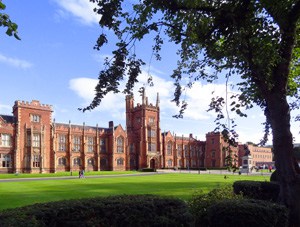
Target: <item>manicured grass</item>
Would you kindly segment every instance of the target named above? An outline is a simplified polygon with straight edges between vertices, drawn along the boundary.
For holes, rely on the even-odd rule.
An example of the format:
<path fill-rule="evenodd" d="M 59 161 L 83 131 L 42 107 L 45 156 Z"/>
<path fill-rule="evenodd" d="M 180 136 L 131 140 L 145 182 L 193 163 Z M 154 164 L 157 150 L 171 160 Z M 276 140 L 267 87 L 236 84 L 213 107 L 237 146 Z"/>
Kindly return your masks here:
<path fill-rule="evenodd" d="M 41 173 L 33 174 L 28 174 L 24 173 L 16 174 L 0 174 L 0 179 L 22 178 L 34 178 L 53 177 L 57 177 L 74 176 L 78 176 L 78 171 L 73 171 L 75 172 L 65 172 L 51 173 L 47 173 L 39 174 Z M 89 172 L 85 172 L 86 177 L 87 176 L 94 175 L 112 175 L 129 174 L 140 173 L 136 171 L 91 171 Z"/>
<path fill-rule="evenodd" d="M 186 200 L 190 199 L 192 194 L 200 190 L 204 193 L 225 184 L 231 184 L 237 180 L 249 180 L 268 181 L 269 177 L 262 176 L 230 175 L 228 179 L 224 179 L 224 175 L 204 174 L 181 174 L 177 173 L 171 174 L 152 174 L 154 175 L 138 176 L 119 176 L 100 178 L 87 178 L 81 179 L 77 178 L 65 180 L 60 179 L 35 181 L 34 180 L 14 182 L 0 182 L 0 210 L 28 205 L 30 204 L 61 200 L 113 195 L 122 194 L 153 194 L 165 196 L 172 196 Z"/>

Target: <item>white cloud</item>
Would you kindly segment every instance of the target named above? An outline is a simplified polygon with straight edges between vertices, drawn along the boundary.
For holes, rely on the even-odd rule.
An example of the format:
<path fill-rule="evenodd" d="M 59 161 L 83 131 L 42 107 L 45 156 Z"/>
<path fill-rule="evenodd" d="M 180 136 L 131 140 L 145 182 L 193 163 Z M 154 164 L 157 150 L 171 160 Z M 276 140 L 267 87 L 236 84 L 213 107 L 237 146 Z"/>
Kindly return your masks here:
<path fill-rule="evenodd" d="M 3 114 L 7 115 L 11 115 L 12 109 L 12 107 L 8 105 L 0 104 L 0 113 Z"/>
<path fill-rule="evenodd" d="M 57 10 L 57 14 L 56 16 L 64 18 L 66 18 L 69 16 L 65 13 L 68 13 L 76 17 L 82 23 L 88 25 L 96 24 L 100 21 L 101 16 L 97 14 L 92 10 L 96 7 L 96 5 L 87 0 L 55 0 L 57 4 L 61 7 L 62 7 L 63 11 L 61 10 Z"/>
<path fill-rule="evenodd" d="M 5 56 L 1 54 L 0 55 L 0 62 L 10 65 L 14 67 L 25 69 L 31 68 L 33 66 L 30 62 L 16 58 L 13 58 Z"/>

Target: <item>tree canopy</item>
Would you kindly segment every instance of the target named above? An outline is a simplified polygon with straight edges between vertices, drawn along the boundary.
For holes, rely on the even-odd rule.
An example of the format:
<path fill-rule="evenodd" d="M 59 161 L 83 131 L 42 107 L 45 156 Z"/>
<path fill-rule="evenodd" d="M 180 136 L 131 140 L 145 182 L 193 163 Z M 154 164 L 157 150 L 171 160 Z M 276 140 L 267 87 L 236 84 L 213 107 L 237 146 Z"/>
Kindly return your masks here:
<path fill-rule="evenodd" d="M 262 0 L 137 0 L 132 4 L 122 0 L 89 0 L 95 3 L 95 12 L 102 16 L 99 24 L 103 32 L 98 39 L 94 49 L 100 50 L 102 46 L 111 41 L 105 32 L 113 32 L 117 39 L 116 48 L 112 53 L 114 58 L 105 60 L 104 68 L 100 72 L 94 100 L 83 111 L 92 109 L 99 105 L 106 94 L 110 92 L 120 92 L 119 87 L 120 81 L 125 79 L 125 74 L 129 75 L 124 93 L 130 94 L 134 85 L 137 81 L 144 61 L 137 56 L 133 48 L 137 42 L 143 39 L 150 34 L 154 34 L 152 51 L 157 60 L 161 60 L 160 49 L 165 42 L 172 42 L 178 45 L 178 51 L 179 61 L 171 76 L 174 80 L 175 88 L 173 101 L 181 108 L 179 118 L 188 104 L 180 98 L 183 90 L 182 82 L 183 78 L 188 78 L 190 82 L 187 86 L 192 86 L 197 80 L 205 80 L 211 82 L 222 76 L 228 81 L 235 77 L 240 79 L 235 85 L 240 92 L 233 96 L 229 104 L 225 97 L 217 97 L 211 101 L 210 109 L 216 111 L 218 115 L 216 120 L 220 127 L 228 127 L 219 121 L 225 117 L 223 108 L 230 104 L 230 109 L 242 117 L 247 115 L 241 110 L 250 108 L 255 104 L 262 108 L 266 117 L 264 143 L 272 129 L 276 167 L 279 174 L 281 187 L 280 200 L 291 209 L 291 225 L 300 226 L 300 171 L 293 154 L 293 137 L 290 130 L 291 119 L 290 110 L 299 109 L 300 35 L 300 0 L 278 0 L 274 1 Z M 235 133 L 229 129 L 228 133 Z"/>
<path fill-rule="evenodd" d="M 8 14 L 2 13 L 0 11 L 0 27 L 6 27 L 6 34 L 9 36 L 13 36 L 17 39 L 20 40 L 20 37 L 18 35 L 18 30 L 17 32 L 18 25 L 16 23 L 12 22 Z M 5 10 L 6 6 L 4 3 L 0 0 L 0 10 Z"/>

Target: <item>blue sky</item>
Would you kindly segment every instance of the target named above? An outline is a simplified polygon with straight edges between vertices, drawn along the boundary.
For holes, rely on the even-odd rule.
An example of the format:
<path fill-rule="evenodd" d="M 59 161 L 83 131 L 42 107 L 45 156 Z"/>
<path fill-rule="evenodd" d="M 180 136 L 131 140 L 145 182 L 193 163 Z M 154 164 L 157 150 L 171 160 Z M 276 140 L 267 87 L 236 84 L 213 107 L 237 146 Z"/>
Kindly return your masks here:
<path fill-rule="evenodd" d="M 98 74 L 102 67 L 103 60 L 106 56 L 110 56 L 113 49 L 112 43 L 99 51 L 92 49 L 101 30 L 98 24 L 99 16 L 93 13 L 94 6 L 87 0 L 3 0 L 7 7 L 5 12 L 9 14 L 12 20 L 18 24 L 21 41 L 5 35 L 5 30 L 0 28 L 0 71 L 1 84 L 0 113 L 11 115 L 13 103 L 17 100 L 22 100 L 26 101 L 37 100 L 44 104 L 49 104 L 53 106 L 53 117 L 57 122 L 66 123 L 70 120 L 72 124 L 83 124 L 93 126 L 97 124 L 102 127 L 108 127 L 108 121 L 113 120 L 115 124 L 121 124 L 125 130 L 125 96 L 121 94 L 112 94 L 105 98 L 101 106 L 90 112 L 83 113 L 77 110 L 78 107 L 84 107 L 89 104 L 93 97 Z M 173 83 L 169 76 L 176 65 L 176 47 L 171 44 L 166 44 L 162 50 L 162 62 L 151 60 L 151 40 L 146 40 L 136 45 L 136 52 L 148 63 L 145 67 L 138 87 L 144 85 L 148 74 L 153 75 L 155 87 L 146 87 L 146 92 L 150 102 L 155 103 L 157 91 L 160 93 L 161 105 L 161 130 L 174 132 L 178 135 L 187 135 L 191 133 L 199 139 L 204 140 L 205 134 L 215 128 L 214 113 L 207 112 L 212 90 L 217 95 L 225 95 L 225 87 L 223 81 L 216 81 L 212 84 L 200 82 L 184 94 L 189 105 L 183 119 L 176 119 L 171 116 L 178 113 L 178 108 L 171 102 L 174 88 Z M 264 116 L 260 109 L 255 108 L 247 112 L 248 118 L 236 118 L 238 123 L 237 129 L 241 142 L 251 141 L 258 142 L 262 136 Z M 292 132 L 295 138 L 295 142 L 300 142 L 299 129 L 299 124 L 292 122 Z M 140 97 L 136 94 L 135 103 L 141 102 Z M 235 118 L 235 114 L 231 114 L 230 118 Z"/>

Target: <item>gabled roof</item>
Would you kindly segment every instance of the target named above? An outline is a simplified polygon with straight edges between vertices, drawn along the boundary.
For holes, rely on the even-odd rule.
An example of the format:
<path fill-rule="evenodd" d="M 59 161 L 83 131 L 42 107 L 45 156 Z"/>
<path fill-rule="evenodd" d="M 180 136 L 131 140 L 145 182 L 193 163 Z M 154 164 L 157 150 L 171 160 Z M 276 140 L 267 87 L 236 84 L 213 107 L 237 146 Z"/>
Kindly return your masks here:
<path fill-rule="evenodd" d="M 2 122 L 11 123 L 15 123 L 16 122 L 16 118 L 14 116 L 10 115 L 0 115 L 0 120 L 4 121 Z"/>

